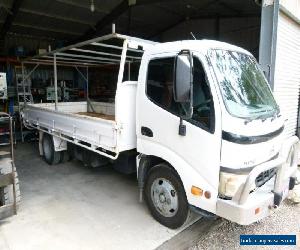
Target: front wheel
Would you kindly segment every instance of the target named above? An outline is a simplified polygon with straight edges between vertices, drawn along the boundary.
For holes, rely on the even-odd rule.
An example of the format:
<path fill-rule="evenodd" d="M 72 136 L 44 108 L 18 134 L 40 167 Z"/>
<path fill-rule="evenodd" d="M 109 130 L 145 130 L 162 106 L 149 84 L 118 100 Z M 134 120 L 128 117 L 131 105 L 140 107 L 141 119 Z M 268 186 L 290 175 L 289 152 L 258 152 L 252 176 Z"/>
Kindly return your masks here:
<path fill-rule="evenodd" d="M 186 197 L 185 191 L 178 175 L 175 171 L 166 164 L 162 163 L 157 165 L 150 169 L 146 179 L 145 188 L 145 199 L 149 209 L 152 215 L 157 221 L 166 226 L 172 229 L 175 229 L 183 225 L 186 221 L 188 217 L 189 212 L 188 203 Z"/>

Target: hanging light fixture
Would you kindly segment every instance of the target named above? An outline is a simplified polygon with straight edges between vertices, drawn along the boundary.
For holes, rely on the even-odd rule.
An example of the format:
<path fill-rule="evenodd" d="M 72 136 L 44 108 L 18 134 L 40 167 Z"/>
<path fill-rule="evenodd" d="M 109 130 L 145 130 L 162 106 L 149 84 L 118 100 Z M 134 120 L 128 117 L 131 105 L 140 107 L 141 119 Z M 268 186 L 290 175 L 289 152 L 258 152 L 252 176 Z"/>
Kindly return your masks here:
<path fill-rule="evenodd" d="M 91 0 L 91 3 L 90 8 L 91 12 L 94 12 L 95 11 L 95 7 L 94 0 Z"/>

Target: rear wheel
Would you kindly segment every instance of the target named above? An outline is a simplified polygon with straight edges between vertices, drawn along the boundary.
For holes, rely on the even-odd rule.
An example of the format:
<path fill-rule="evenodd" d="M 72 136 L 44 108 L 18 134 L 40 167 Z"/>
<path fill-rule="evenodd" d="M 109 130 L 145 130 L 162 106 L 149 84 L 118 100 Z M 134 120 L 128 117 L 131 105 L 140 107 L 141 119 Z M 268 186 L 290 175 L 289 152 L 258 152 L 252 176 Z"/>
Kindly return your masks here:
<path fill-rule="evenodd" d="M 185 191 L 178 175 L 175 171 L 166 164 L 162 163 L 151 168 L 147 176 L 145 187 L 145 199 L 149 209 L 152 215 L 157 221 L 166 226 L 170 228 L 175 229 L 183 225 L 187 219 L 189 212 L 188 203 L 186 197 Z"/>
<path fill-rule="evenodd" d="M 46 162 L 50 165 L 58 164 L 60 162 L 61 158 L 61 152 L 55 151 L 53 139 L 49 134 L 44 133 L 42 141 L 43 152 L 43 156 Z"/>
<path fill-rule="evenodd" d="M 67 150 L 63 150 L 65 151 L 59 151 L 61 152 L 60 163 L 65 163 L 69 161 L 70 161 L 70 156 Z"/>

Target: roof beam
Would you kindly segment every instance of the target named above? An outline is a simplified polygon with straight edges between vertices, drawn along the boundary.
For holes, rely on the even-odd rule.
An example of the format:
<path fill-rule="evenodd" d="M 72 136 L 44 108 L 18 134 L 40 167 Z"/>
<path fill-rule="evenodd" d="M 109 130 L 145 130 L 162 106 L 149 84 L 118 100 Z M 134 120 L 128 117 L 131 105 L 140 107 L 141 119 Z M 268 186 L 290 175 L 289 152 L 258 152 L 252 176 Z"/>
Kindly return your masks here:
<path fill-rule="evenodd" d="M 94 23 L 82 20 L 76 19 L 77 18 L 72 18 L 64 16 L 62 16 L 55 14 L 49 14 L 49 12 L 37 11 L 29 9 L 24 8 L 20 8 L 19 10 L 24 13 L 36 15 L 42 16 L 55 19 L 71 22 L 80 24 L 87 25 L 93 27 Z"/>
<path fill-rule="evenodd" d="M 25 8 L 21 8 L 20 7 L 19 12 L 36 15 L 42 16 L 46 17 L 65 21 L 70 22 L 77 23 L 89 26 L 93 29 L 95 30 L 95 26 L 94 28 L 95 23 L 90 21 L 82 20 L 75 18 L 64 16 L 59 15 L 47 12 L 40 10 L 36 10 Z M 54 1 L 62 3 L 75 7 L 82 8 L 90 10 L 90 5 L 88 4 L 77 3 L 77 2 L 70 0 L 56 0 Z M 6 12 L 11 13 L 12 13 L 9 8 L 10 7 L 9 5 L 4 3 L 0 3 L 0 7 L 4 8 Z M 97 7 L 95 7 L 95 12 L 106 14 L 110 12 L 107 9 L 103 10 Z M 134 18 L 133 19 L 140 22 L 143 22 L 143 20 Z"/>
<path fill-rule="evenodd" d="M 80 35 L 80 33 L 72 31 L 68 30 L 70 31 L 54 28 L 56 29 L 52 28 L 51 28 L 39 26 L 28 24 L 20 23 L 15 23 L 17 22 L 13 23 L 13 26 L 17 26 L 27 28 L 33 29 L 37 30 L 48 31 L 55 33 L 59 33 L 71 35 L 76 36 Z"/>
<path fill-rule="evenodd" d="M 85 40 L 97 35 L 104 27 L 112 23 L 119 17 L 124 13 L 131 7 L 138 5 L 157 4 L 155 3 L 169 2 L 173 1 L 174 3 L 174 0 L 122 0 L 119 4 L 112 9 L 109 13 L 100 20 L 99 20 L 95 26 L 95 30 L 91 29 L 88 30 L 85 34 L 81 36 L 78 40 Z M 67 1 L 65 0 L 56 0 L 59 1 Z"/>
<path fill-rule="evenodd" d="M 47 12 L 40 10 L 36 10 L 25 8 L 20 7 L 19 10 L 19 12 L 35 15 L 43 16 L 45 17 L 57 19 L 70 22 L 77 23 L 90 26 L 92 27 L 94 26 L 94 22 L 89 22 L 84 20 L 80 20 L 76 18 L 73 18 L 59 15 L 55 14 L 51 14 L 48 12 Z M 9 5 L 8 5 L 4 3 L 0 3 L 0 7 L 4 8 L 8 13 L 12 14 L 12 13 L 9 8 Z"/>
<path fill-rule="evenodd" d="M 8 14 L 0 32 L 0 36 L 3 41 L 7 33 L 10 29 L 15 18 L 23 2 L 23 0 L 14 0 L 14 1 L 10 10 L 12 14 Z"/>
<path fill-rule="evenodd" d="M 237 9 L 222 1 L 219 1 L 218 4 L 223 7 L 227 9 L 233 13 L 236 14 L 242 14 L 242 11 L 241 11 Z"/>
<path fill-rule="evenodd" d="M 25 33 L 17 33 L 9 32 L 8 31 L 7 36 L 16 37 L 21 37 L 26 39 L 30 38 L 28 39 L 42 40 L 40 39 L 45 40 L 46 40 L 50 42 L 56 41 L 55 40 L 55 38 L 47 36 L 38 36 L 29 34 L 24 32 Z"/>
<path fill-rule="evenodd" d="M 148 39 L 151 38 L 158 36 L 167 31 L 170 30 L 178 25 L 183 22 L 190 19 L 189 18 L 189 17 L 182 15 L 175 20 L 175 21 L 168 25 L 169 26 L 164 27 L 154 34 L 150 35 L 148 38 Z M 219 0 L 215 0 L 213 1 L 207 1 L 199 7 L 197 8 L 197 12 L 201 10 L 204 10 L 208 8 L 212 5 L 216 4 Z M 147 0 L 143 0 L 145 1 Z"/>
<path fill-rule="evenodd" d="M 231 11 L 234 14 L 228 15 L 220 15 L 216 13 L 217 14 L 203 15 L 196 15 L 188 17 L 182 16 L 177 19 L 172 23 L 167 26 L 162 28 L 162 29 L 148 37 L 148 39 L 151 38 L 158 36 L 167 31 L 170 30 L 178 25 L 183 22 L 187 20 L 208 19 L 232 18 L 253 17 L 259 17 L 261 13 L 257 14 L 244 14 L 242 13 L 220 0 L 215 0 L 213 1 L 208 1 L 198 8 L 197 7 L 197 12 L 205 10 L 213 5 L 218 4 Z M 146 1 L 148 0 L 143 0 Z"/>
<path fill-rule="evenodd" d="M 84 4 L 73 0 L 56 0 L 54 1 L 58 2 L 72 6 L 86 9 L 90 9 L 90 1 L 85 1 L 85 3 Z M 109 13 L 109 10 L 105 9 L 100 9 L 99 7 L 95 6 L 95 11 L 99 13 L 103 13 L 105 14 Z M 100 5 L 103 6 L 103 5 L 104 4 Z"/>
<path fill-rule="evenodd" d="M 76 1 L 72 0 L 56 0 L 54 1 L 58 2 L 75 7 L 82 8 L 86 9 L 90 11 L 90 1 L 87 1 L 87 3 L 80 3 Z M 96 12 L 108 15 L 111 11 L 108 9 L 103 9 L 96 6 L 98 6 L 96 3 L 95 8 L 95 12 Z M 137 1 L 141 2 L 142 1 L 147 3 L 151 3 L 151 0 L 127 0 L 127 2 L 130 1 Z M 142 22 L 146 22 L 143 19 L 132 17 L 132 20 L 138 21 L 144 23 Z M 173 0 L 160 0 L 161 1 L 175 1 Z M 152 1 L 155 2 L 159 2 L 159 0 L 155 0 Z M 105 5 L 103 4 L 100 6 L 102 7 Z"/>
<path fill-rule="evenodd" d="M 89 30 L 85 32 L 85 34 L 81 36 L 78 40 L 85 40 L 94 36 L 107 25 L 112 23 L 113 22 L 129 8 L 129 0 L 122 0 L 121 3 L 120 3 L 112 9 L 110 13 L 109 13 L 105 16 L 99 21 L 97 23 L 95 26 L 95 29 L 97 30 L 89 29 Z"/>
<path fill-rule="evenodd" d="M 216 14 L 212 15 L 203 15 L 195 16 L 187 18 L 183 18 L 179 20 L 179 19 L 175 22 L 155 33 L 148 37 L 146 38 L 148 39 L 159 36 L 160 35 L 163 33 L 168 31 L 175 27 L 181 23 L 185 21 L 192 20 L 211 19 L 224 19 L 235 18 L 239 18 L 260 17 L 260 13 L 256 14 L 245 14 L 227 15 L 220 15 Z"/>

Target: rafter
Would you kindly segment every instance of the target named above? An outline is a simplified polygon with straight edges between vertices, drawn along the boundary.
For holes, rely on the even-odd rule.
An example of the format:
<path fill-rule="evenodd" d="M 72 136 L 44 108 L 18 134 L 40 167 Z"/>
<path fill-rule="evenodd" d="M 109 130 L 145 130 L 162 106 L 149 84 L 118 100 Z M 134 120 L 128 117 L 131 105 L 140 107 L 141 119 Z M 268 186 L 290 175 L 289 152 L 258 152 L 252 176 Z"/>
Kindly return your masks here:
<path fill-rule="evenodd" d="M 99 35 L 100 31 L 106 26 L 112 23 L 117 19 L 124 13 L 130 9 L 131 8 L 135 6 L 155 4 L 165 2 L 174 2 L 178 0 L 122 0 L 119 4 L 114 7 L 109 13 L 100 20 L 99 20 L 95 26 L 95 30 L 91 29 L 85 32 L 85 34 L 81 36 L 78 40 L 85 40 L 94 36 Z M 58 0 L 61 1 L 67 1 L 65 0 Z"/>
<path fill-rule="evenodd" d="M 23 2 L 23 0 L 14 0 L 14 1 L 10 10 L 11 12 L 11 14 L 8 14 L 0 32 L 0 38 L 4 40 L 5 37 L 7 33 L 10 29 L 14 20 L 15 20 L 17 13 L 18 13 L 21 6 Z"/>
<path fill-rule="evenodd" d="M 49 31 L 55 33 L 59 33 L 71 35 L 75 36 L 79 36 L 81 34 L 79 33 L 74 31 L 68 30 L 68 31 L 64 29 L 64 30 L 56 28 L 52 28 L 39 26 L 29 24 L 19 23 L 15 23 L 17 22 L 13 23 L 13 26 L 17 26 L 27 28 L 38 30 L 45 31 Z"/>
<path fill-rule="evenodd" d="M 113 8 L 110 13 L 109 13 L 100 20 L 99 20 L 95 26 L 95 30 L 93 29 L 89 29 L 89 30 L 85 32 L 85 34 L 81 36 L 78 40 L 85 40 L 89 38 L 90 38 L 98 33 L 107 25 L 113 22 L 129 8 L 128 1 L 129 0 L 123 0 L 123 1 Z"/>

